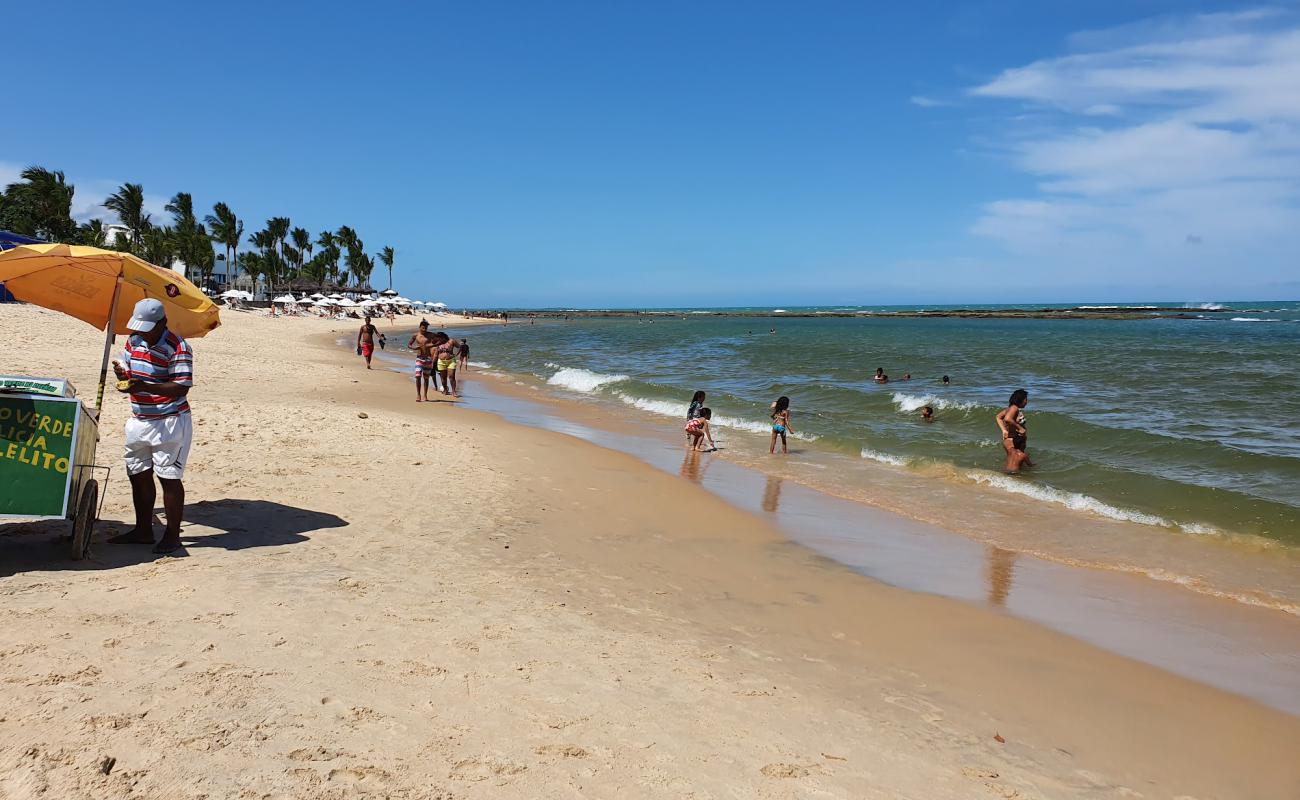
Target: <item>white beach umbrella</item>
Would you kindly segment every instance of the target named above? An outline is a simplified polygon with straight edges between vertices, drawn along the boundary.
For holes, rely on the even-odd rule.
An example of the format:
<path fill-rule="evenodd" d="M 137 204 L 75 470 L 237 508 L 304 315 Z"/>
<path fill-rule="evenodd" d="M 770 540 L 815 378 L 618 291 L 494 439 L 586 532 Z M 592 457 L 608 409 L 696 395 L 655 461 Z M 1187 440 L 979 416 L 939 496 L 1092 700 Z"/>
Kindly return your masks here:
<path fill-rule="evenodd" d="M 334 305 L 335 301 L 331 300 L 328 298 L 323 298 L 316 301 L 313 305 L 317 307 L 329 307 Z"/>
<path fill-rule="evenodd" d="M 405 298 L 399 298 L 393 302 L 394 304 L 400 306 L 410 306 L 412 302 Z"/>
<path fill-rule="evenodd" d="M 335 293 L 328 296 L 329 299 L 338 300 L 343 299 L 343 296 L 337 293 Z"/>
<path fill-rule="evenodd" d="M 433 308 L 438 308 L 443 309 L 447 308 L 447 304 L 440 302 L 436 302 L 431 304 Z"/>
<path fill-rule="evenodd" d="M 390 288 L 378 293 L 387 297 L 394 297 L 398 296 L 398 292 Z"/>
<path fill-rule="evenodd" d="M 324 299 L 325 295 L 318 293 L 312 293 L 309 297 L 314 300 Z"/>
<path fill-rule="evenodd" d="M 241 299 L 252 300 L 252 294 L 242 290 L 227 290 L 219 295 L 219 297 L 229 299 Z"/>
<path fill-rule="evenodd" d="M 341 307 L 356 307 L 358 304 L 351 300 L 346 298 L 344 298 L 337 301 L 337 305 Z"/>
<path fill-rule="evenodd" d="M 295 304 L 299 301 L 291 295 L 287 294 L 274 298 L 272 302 L 290 304 Z"/>

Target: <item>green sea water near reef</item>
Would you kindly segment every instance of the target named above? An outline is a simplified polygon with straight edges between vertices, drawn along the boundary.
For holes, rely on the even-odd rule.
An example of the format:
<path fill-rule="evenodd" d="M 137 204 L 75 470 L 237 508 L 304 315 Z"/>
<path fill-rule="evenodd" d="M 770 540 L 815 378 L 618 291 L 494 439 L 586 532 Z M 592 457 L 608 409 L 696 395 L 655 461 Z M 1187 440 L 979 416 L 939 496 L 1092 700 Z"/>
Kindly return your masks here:
<path fill-rule="evenodd" d="M 725 317 L 702 309 L 670 310 L 634 318 L 547 320 L 473 332 L 474 357 L 500 369 L 532 376 L 560 392 L 590 401 L 622 404 L 659 417 L 683 417 L 693 390 L 705 389 L 719 430 L 767 433 L 767 407 L 779 394 L 791 397 L 794 428 L 804 445 L 851 459 L 864 458 L 964 481 L 1101 515 L 1196 534 L 1223 532 L 1259 536 L 1300 547 L 1300 303 L 1240 302 L 1225 311 L 1209 304 L 1178 309 L 1181 318 L 1075 320 L 852 317 Z M 1003 455 L 993 418 L 1016 387 L 1028 389 L 1029 451 L 1036 467 L 1021 477 L 1001 475 Z M 937 422 L 923 424 L 918 409 L 933 406 Z M 871 379 L 879 366 L 892 378 L 882 386 Z M 788 314 L 819 311 L 790 308 Z"/>

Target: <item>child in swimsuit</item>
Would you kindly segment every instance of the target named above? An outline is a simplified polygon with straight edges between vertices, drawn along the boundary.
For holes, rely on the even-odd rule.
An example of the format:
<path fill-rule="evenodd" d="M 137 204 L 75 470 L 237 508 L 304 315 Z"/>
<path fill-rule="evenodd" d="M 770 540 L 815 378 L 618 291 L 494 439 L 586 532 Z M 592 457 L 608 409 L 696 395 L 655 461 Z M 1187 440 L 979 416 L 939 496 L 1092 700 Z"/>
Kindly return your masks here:
<path fill-rule="evenodd" d="M 707 438 L 711 449 L 716 450 L 716 445 L 712 439 L 710 423 L 711 417 L 711 408 L 700 408 L 697 416 L 689 420 L 685 426 L 685 431 L 691 439 L 690 450 L 703 450 L 701 444 Z"/>
<path fill-rule="evenodd" d="M 772 432 L 769 453 L 774 453 L 778 437 L 780 438 L 783 454 L 788 454 L 787 433 L 792 433 L 789 421 L 789 407 L 790 401 L 787 396 L 781 396 L 773 404 L 771 408 Z"/>

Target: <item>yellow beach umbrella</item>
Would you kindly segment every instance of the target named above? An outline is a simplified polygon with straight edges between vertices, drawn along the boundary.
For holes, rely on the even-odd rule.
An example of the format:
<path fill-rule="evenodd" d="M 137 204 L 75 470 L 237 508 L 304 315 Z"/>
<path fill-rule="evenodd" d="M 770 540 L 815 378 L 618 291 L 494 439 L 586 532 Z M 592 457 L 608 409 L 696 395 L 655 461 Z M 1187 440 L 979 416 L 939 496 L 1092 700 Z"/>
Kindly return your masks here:
<path fill-rule="evenodd" d="M 218 309 L 198 288 L 178 273 L 152 265 L 130 254 L 92 247 L 60 244 L 20 245 L 0 254 L 0 282 L 19 300 L 65 313 L 107 332 L 96 407 L 101 406 L 109 353 L 114 335 L 129 333 L 126 325 L 138 300 L 152 297 L 162 302 L 166 310 L 168 328 L 184 338 L 202 337 L 220 325 Z"/>
<path fill-rule="evenodd" d="M 177 272 L 152 265 L 131 254 L 92 247 L 60 244 L 21 245 L 0 254 L 0 280 L 17 299 L 70 315 L 104 330 L 111 312 L 114 319 L 113 334 L 130 333 L 125 326 L 137 301 L 147 298 L 159 299 L 166 309 L 169 329 L 183 337 L 192 338 L 203 336 L 220 325 L 218 308 L 194 285 Z M 114 295 L 118 290 L 120 277 L 120 292 L 114 309 Z"/>

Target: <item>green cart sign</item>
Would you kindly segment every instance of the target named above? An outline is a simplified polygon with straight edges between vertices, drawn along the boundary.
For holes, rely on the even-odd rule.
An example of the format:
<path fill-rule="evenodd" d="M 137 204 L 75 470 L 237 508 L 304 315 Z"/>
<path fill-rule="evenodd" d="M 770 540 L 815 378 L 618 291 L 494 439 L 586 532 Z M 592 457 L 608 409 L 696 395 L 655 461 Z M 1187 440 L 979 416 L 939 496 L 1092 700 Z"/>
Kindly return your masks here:
<path fill-rule="evenodd" d="M 79 403 L 74 400 L 0 394 L 0 515 L 65 517 L 74 468 L 74 455 L 77 436 Z"/>

